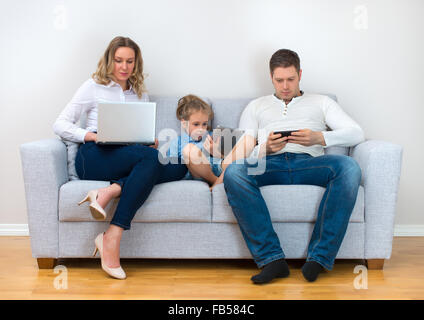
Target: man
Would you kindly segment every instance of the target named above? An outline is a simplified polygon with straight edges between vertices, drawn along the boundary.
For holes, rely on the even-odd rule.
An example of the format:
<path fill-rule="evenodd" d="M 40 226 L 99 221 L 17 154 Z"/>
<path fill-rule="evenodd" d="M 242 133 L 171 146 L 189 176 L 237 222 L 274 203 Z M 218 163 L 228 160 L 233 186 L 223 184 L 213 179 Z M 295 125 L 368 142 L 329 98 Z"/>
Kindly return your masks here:
<path fill-rule="evenodd" d="M 351 157 L 340 155 L 324 155 L 324 148 L 335 145 L 344 146 L 353 146 L 364 140 L 364 134 L 360 126 L 346 114 L 335 101 L 326 96 L 305 93 L 299 89 L 302 72 L 298 55 L 291 50 L 281 49 L 274 53 L 270 61 L 270 75 L 275 90 L 274 94 L 256 99 L 249 103 L 243 112 L 240 121 L 239 128 L 247 132 L 224 162 L 223 167 L 225 171 L 219 178 L 216 184 L 223 181 L 229 202 L 238 221 L 242 234 L 253 257 L 261 272 L 250 279 L 255 283 L 266 283 L 277 277 L 281 278 L 289 276 L 289 269 L 277 235 L 273 228 L 268 209 L 259 188 L 266 185 L 306 184 L 325 187 L 326 191 L 322 198 L 313 232 L 310 240 L 306 262 L 301 269 L 306 280 L 315 281 L 323 268 L 331 271 L 336 256 L 345 234 L 350 216 L 354 207 L 361 178 L 361 171 L 357 163 Z M 254 149 L 257 157 L 266 163 L 265 170 L 262 174 L 253 174 L 248 170 L 256 166 L 249 161 L 239 159 L 249 157 Z M 298 130 L 285 137 L 274 132 Z"/>

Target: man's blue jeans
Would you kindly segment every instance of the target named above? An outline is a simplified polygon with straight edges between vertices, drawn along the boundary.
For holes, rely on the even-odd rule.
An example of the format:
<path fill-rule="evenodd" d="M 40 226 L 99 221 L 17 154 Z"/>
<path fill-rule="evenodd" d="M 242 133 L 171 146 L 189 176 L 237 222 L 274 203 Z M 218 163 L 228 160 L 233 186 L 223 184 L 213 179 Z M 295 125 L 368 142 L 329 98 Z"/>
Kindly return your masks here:
<path fill-rule="evenodd" d="M 249 168 L 254 168 L 259 164 L 249 164 L 246 159 L 242 163 L 234 162 L 228 166 L 224 174 L 224 184 L 228 199 L 240 227 L 242 234 L 253 257 L 259 268 L 271 262 L 285 257 L 277 235 L 273 228 L 268 209 L 259 188 L 266 185 L 314 185 L 327 188 L 321 201 L 314 228 L 308 248 L 307 261 L 316 261 L 329 270 L 333 268 L 334 261 L 346 232 L 349 220 L 356 201 L 357 194 L 361 179 L 361 169 L 353 158 L 341 155 L 326 155 L 314 157 L 307 154 L 284 153 L 276 155 L 268 156 L 259 161 L 266 161 L 265 173 L 256 175 L 248 173 Z"/>

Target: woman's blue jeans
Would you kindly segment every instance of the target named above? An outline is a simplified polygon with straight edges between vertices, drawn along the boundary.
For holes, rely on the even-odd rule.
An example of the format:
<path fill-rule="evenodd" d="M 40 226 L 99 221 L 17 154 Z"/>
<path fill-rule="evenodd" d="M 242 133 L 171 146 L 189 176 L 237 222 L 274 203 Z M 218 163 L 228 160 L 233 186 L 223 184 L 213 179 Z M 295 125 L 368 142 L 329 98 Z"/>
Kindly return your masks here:
<path fill-rule="evenodd" d="M 260 160 L 265 167 L 265 172 L 261 174 L 251 174 L 249 169 L 261 166 L 257 164 L 249 164 L 246 159 L 241 163 L 234 162 L 228 166 L 224 174 L 224 184 L 228 199 L 240 227 L 241 231 L 254 260 L 260 268 L 271 262 L 285 257 L 277 235 L 273 228 L 268 209 L 259 188 L 266 185 L 314 185 L 327 188 L 321 201 L 312 235 L 308 246 L 307 261 L 316 261 L 329 270 L 333 268 L 334 261 L 346 232 L 349 220 L 356 201 L 357 194 L 361 179 L 361 169 L 353 158 L 341 155 L 326 155 L 315 157 L 306 154 L 284 153 L 267 157 Z"/>
<path fill-rule="evenodd" d="M 121 188 L 121 194 L 119 202 L 111 223 L 129 231 L 131 222 L 135 214 L 148 197 L 155 184 L 179 180 L 183 178 L 187 171 L 186 165 L 176 161 L 165 165 L 161 164 L 158 151 L 151 147 L 140 145 L 129 145 L 125 146 L 111 145 L 98 145 L 94 142 L 88 142 L 79 146 L 75 164 L 77 173 L 80 179 L 85 180 L 97 180 L 108 181 L 120 184 Z"/>

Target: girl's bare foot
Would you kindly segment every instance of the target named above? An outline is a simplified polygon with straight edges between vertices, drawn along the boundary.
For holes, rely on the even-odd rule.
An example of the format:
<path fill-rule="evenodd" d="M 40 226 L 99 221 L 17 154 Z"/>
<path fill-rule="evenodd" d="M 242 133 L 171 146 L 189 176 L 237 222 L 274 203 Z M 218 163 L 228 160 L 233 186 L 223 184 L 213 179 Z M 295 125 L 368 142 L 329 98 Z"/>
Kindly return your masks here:
<path fill-rule="evenodd" d="M 221 174 L 215 181 L 210 188 L 211 192 L 213 188 L 217 185 L 223 183 L 223 176 L 225 175 Z"/>

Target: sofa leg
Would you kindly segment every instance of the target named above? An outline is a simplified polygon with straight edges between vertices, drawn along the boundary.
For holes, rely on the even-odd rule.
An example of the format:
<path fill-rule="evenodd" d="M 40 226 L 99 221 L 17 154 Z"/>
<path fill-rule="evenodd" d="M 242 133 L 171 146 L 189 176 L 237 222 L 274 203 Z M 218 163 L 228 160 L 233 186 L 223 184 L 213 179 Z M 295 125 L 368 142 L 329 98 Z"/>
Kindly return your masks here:
<path fill-rule="evenodd" d="M 367 268 L 370 270 L 383 270 L 384 262 L 386 260 L 382 259 L 367 259 Z"/>
<path fill-rule="evenodd" d="M 57 259 L 53 258 L 37 258 L 38 268 L 41 269 L 53 269 L 56 265 L 57 263 Z"/>

